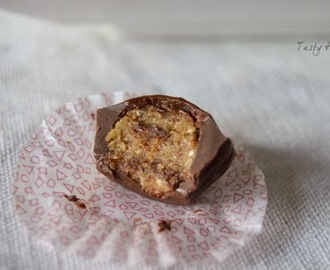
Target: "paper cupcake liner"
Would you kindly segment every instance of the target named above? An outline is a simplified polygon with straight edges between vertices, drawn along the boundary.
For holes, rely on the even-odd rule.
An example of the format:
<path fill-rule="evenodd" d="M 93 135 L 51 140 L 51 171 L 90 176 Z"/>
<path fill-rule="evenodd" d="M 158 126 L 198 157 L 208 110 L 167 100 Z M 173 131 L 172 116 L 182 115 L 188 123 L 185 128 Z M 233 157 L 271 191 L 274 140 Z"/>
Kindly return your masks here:
<path fill-rule="evenodd" d="M 237 154 L 229 170 L 199 197 L 196 204 L 189 206 L 175 206 L 149 200 L 114 183 L 96 171 L 94 158 L 92 153 L 95 127 L 95 109 L 120 102 L 134 96 L 124 92 L 115 92 L 110 94 L 98 94 L 69 103 L 55 111 L 46 118 L 36 132 L 32 134 L 28 144 L 23 147 L 19 155 L 18 166 L 13 190 L 15 206 L 21 222 L 31 234 L 51 244 L 58 251 L 75 253 L 92 260 L 102 260 L 133 265 L 144 263 L 169 267 L 177 263 L 191 263 L 204 260 L 221 261 L 238 247 L 242 246 L 261 230 L 267 202 L 267 192 L 263 174 L 257 166 L 242 144 L 234 144 Z M 159 223 L 165 221 L 171 226 L 167 229 L 162 230 Z"/>

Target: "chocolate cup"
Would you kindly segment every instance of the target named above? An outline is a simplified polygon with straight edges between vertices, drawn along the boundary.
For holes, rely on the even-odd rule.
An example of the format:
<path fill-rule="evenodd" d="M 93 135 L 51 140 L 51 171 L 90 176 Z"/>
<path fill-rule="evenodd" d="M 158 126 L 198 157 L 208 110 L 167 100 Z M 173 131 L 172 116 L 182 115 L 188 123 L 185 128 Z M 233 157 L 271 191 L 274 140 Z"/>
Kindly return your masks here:
<path fill-rule="evenodd" d="M 223 175 L 230 165 L 235 155 L 235 152 L 231 140 L 223 135 L 214 120 L 212 116 L 195 105 L 181 98 L 161 95 L 148 95 L 128 100 L 118 104 L 97 110 L 96 117 L 96 132 L 94 150 L 94 156 L 97 160 L 96 165 L 98 171 L 113 181 L 127 188 L 148 198 L 171 204 L 180 205 L 188 205 L 193 203 L 198 196 L 222 175 Z M 184 180 L 177 189 L 160 198 L 151 196 L 143 192 L 140 185 L 131 179 L 123 172 L 110 169 L 108 158 L 108 149 L 106 141 L 106 137 L 108 133 L 115 125 L 118 120 L 125 115 L 127 111 L 144 107 L 147 105 L 185 111 L 192 116 L 199 131 L 198 140 L 196 148 L 196 156 L 190 169 L 186 175 Z"/>

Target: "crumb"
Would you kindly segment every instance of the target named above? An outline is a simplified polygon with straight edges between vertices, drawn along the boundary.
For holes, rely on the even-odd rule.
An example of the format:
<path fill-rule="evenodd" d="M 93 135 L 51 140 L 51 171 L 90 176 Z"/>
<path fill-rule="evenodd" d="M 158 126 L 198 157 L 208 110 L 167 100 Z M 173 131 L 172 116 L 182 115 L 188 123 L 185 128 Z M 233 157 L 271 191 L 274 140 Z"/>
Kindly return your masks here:
<path fill-rule="evenodd" d="M 158 232 L 162 232 L 166 230 L 170 231 L 171 229 L 171 221 L 161 220 L 158 223 L 159 230 L 158 231 Z"/>
<path fill-rule="evenodd" d="M 78 198 L 74 195 L 65 195 L 63 196 L 69 200 L 67 201 L 71 201 L 75 203 L 78 207 L 82 209 L 86 209 L 86 204 L 83 202 Z"/>
<path fill-rule="evenodd" d="M 66 141 L 67 144 L 71 144 L 71 141 Z"/>
<path fill-rule="evenodd" d="M 133 219 L 134 223 L 137 222 L 141 222 L 143 220 L 140 218 L 135 218 Z"/>
<path fill-rule="evenodd" d="M 133 221 L 134 226 L 145 224 L 147 222 L 143 222 L 142 219 L 143 218 L 134 218 Z"/>
<path fill-rule="evenodd" d="M 93 113 L 91 113 L 91 116 L 94 121 L 95 119 L 95 114 Z"/>
<path fill-rule="evenodd" d="M 195 214 L 202 212 L 204 211 L 201 209 L 195 209 L 197 210 L 193 210 L 192 213 Z"/>
<path fill-rule="evenodd" d="M 65 195 L 63 196 L 69 200 L 69 201 L 73 201 L 74 202 L 78 201 L 78 198 L 74 195 Z"/>
<path fill-rule="evenodd" d="M 134 218 L 133 221 L 134 226 L 142 225 L 147 223 L 145 220 L 144 222 L 142 218 Z"/>

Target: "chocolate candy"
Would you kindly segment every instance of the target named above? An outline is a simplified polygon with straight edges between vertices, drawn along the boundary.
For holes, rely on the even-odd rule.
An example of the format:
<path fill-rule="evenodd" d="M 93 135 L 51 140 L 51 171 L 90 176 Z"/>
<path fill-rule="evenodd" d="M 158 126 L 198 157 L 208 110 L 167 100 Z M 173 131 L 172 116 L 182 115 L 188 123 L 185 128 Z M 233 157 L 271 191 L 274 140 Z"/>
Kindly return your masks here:
<path fill-rule="evenodd" d="M 235 152 L 231 140 L 223 135 L 210 114 L 202 110 L 195 105 L 181 98 L 159 95 L 150 95 L 131 99 L 118 104 L 97 110 L 96 119 L 96 132 L 94 150 L 94 155 L 97 161 L 97 169 L 108 178 L 135 192 L 152 199 L 172 204 L 185 205 L 193 203 L 195 198 L 199 195 L 226 171 L 234 158 Z"/>

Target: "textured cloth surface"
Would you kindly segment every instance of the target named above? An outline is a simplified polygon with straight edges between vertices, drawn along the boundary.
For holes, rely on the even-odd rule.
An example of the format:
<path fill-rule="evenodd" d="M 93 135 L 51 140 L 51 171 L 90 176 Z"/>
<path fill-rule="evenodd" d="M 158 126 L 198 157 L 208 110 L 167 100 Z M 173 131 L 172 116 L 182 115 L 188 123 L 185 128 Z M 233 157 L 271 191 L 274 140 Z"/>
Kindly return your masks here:
<path fill-rule="evenodd" d="M 31 237 L 19 223 L 12 205 L 12 185 L 19 151 L 29 136 L 49 113 L 66 102 L 95 93 L 122 90 L 137 93 L 160 93 L 183 97 L 197 104 L 212 114 L 226 134 L 246 145 L 266 177 L 269 199 L 263 230 L 257 238 L 220 264 L 214 265 L 196 265 L 196 269 L 330 269 L 330 235 L 330 184 L 329 180 L 330 170 L 330 73 L 329 69 L 330 51 L 324 51 L 315 57 L 308 52 L 298 52 L 296 41 L 284 43 L 220 43 L 212 42 L 194 43 L 119 41 L 110 27 L 68 27 L 37 21 L 0 11 L 0 149 L 1 153 L 0 188 L 0 269 L 119 269 L 123 266 L 86 261 L 72 255 L 56 254 L 51 247 Z"/>

